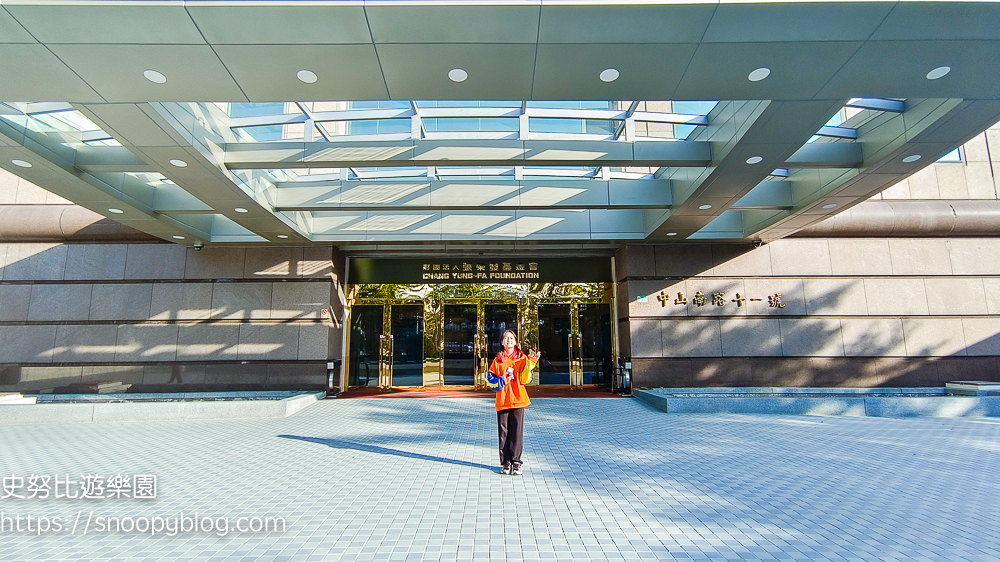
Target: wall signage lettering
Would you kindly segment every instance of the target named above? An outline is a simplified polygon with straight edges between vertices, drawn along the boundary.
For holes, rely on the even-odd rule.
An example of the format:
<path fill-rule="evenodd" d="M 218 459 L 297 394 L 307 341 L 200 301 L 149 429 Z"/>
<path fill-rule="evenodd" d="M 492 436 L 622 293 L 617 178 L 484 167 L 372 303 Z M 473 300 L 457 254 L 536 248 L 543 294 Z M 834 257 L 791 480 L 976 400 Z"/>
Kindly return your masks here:
<path fill-rule="evenodd" d="M 699 290 L 691 299 L 691 304 L 699 307 L 708 305 L 710 301 L 713 306 L 724 306 L 728 303 L 724 292 L 711 293 L 711 299 Z M 661 303 L 661 307 L 665 307 L 672 301 L 672 305 L 687 305 L 689 300 L 683 292 L 678 292 L 677 297 L 672 299 L 672 296 L 661 290 L 657 298 Z M 768 306 L 772 308 L 785 308 L 780 292 L 767 296 Z M 740 293 L 736 293 L 734 298 L 728 301 L 736 303 L 737 307 L 741 307 L 748 301 L 762 301 L 765 299 L 759 298 L 749 298 L 744 296 Z"/>
<path fill-rule="evenodd" d="M 387 283 L 425 284 L 436 283 L 569 283 L 611 282 L 611 259 L 604 257 L 582 257 L 578 258 L 507 258 L 439 259 L 405 259 L 351 258 L 348 283 L 382 284 Z"/>

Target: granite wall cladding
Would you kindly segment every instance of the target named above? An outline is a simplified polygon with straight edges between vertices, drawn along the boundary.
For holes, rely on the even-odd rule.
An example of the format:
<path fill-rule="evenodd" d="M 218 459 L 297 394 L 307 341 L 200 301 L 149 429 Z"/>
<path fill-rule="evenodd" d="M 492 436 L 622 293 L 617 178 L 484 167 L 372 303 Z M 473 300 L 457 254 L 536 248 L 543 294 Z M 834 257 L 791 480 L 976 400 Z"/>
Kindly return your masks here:
<path fill-rule="evenodd" d="M 343 259 L 334 248 L 206 248 L 199 252 L 182 246 L 163 244 L 0 244 L 0 390 L 45 390 L 103 380 L 119 381 L 146 389 L 171 384 L 173 389 L 246 388 L 324 388 L 327 383 L 326 362 L 341 357 L 343 292 L 340 286 Z M 321 318 L 321 309 L 331 309 L 333 318 Z"/>
<path fill-rule="evenodd" d="M 841 386 L 918 385 L 941 377 L 1000 380 L 1000 259 L 1000 239 L 785 239 L 757 248 L 729 245 L 633 245 L 623 247 L 617 257 L 620 331 L 629 337 L 621 339 L 623 354 L 633 357 L 635 382 L 651 386 L 741 385 L 775 379 L 790 386 Z"/>

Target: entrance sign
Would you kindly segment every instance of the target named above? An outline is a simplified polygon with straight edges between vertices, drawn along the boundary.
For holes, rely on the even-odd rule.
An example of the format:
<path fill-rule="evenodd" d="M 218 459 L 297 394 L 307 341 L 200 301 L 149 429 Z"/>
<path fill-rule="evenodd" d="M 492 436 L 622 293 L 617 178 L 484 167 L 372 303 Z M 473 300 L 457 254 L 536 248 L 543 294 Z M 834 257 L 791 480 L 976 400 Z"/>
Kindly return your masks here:
<path fill-rule="evenodd" d="M 578 258 L 515 258 L 441 259 L 405 259 L 351 258 L 348 280 L 348 284 L 428 284 L 451 283 L 570 283 L 611 282 L 611 257 L 582 257 Z"/>

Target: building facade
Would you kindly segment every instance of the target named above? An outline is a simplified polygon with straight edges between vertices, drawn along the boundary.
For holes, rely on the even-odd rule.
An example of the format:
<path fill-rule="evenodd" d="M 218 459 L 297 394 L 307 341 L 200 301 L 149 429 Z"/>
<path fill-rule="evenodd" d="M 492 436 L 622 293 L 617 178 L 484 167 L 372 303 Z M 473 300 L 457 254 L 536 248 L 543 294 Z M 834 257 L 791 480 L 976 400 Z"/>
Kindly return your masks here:
<path fill-rule="evenodd" d="M 173 2 L 112 6 L 97 2 L 5 2 L 0 10 L 0 61 L 34 59 L 31 69 L 0 65 L 0 270 L 0 391 L 43 392 L 479 386 L 499 333 L 510 327 L 543 353 L 541 385 L 607 385 L 616 366 L 630 362 L 635 386 L 930 386 L 957 379 L 1000 380 L 1000 206 L 996 184 L 1000 104 L 992 77 L 1000 71 L 1000 5 L 994 2 L 578 3 L 248 2 L 232 5 Z M 267 30 L 249 39 L 237 30 Z"/>

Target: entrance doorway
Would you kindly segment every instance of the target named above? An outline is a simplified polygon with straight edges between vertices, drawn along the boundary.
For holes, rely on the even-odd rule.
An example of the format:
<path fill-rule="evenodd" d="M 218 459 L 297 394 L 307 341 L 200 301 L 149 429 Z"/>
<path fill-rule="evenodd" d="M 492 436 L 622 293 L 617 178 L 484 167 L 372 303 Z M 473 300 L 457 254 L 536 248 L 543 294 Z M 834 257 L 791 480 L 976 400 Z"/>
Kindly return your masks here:
<path fill-rule="evenodd" d="M 351 310 L 347 387 L 466 387 L 485 388 L 485 376 L 491 362 L 501 350 L 500 341 L 504 330 L 514 330 L 523 350 L 538 349 L 541 354 L 539 373 L 533 384 L 581 386 L 610 384 L 614 357 L 612 307 L 604 287 L 580 287 L 564 284 L 550 287 L 542 294 L 530 293 L 530 286 L 490 285 L 478 293 L 472 285 L 398 286 L 355 286 L 356 298 Z"/>

